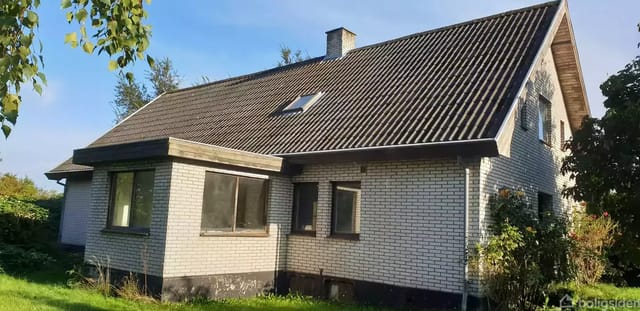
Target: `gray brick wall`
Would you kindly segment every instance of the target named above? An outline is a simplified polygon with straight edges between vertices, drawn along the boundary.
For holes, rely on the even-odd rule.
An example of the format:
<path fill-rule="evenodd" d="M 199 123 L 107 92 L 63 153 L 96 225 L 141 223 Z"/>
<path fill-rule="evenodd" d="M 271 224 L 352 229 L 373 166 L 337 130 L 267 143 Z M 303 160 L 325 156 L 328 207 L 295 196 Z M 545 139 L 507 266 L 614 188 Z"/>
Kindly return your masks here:
<path fill-rule="evenodd" d="M 94 170 L 91 191 L 91 204 L 87 232 L 87 242 L 85 250 L 85 263 L 98 260 L 104 263 L 108 262 L 111 268 L 148 274 L 158 276 L 162 276 L 165 249 L 165 239 L 168 200 L 171 172 L 171 163 L 167 161 L 161 162 L 135 162 L 121 163 L 104 166 L 96 166 Z M 141 236 L 101 231 L 106 228 L 109 199 L 110 183 L 109 172 L 117 171 L 147 169 L 155 169 L 155 179 L 151 226 L 149 236 Z"/>

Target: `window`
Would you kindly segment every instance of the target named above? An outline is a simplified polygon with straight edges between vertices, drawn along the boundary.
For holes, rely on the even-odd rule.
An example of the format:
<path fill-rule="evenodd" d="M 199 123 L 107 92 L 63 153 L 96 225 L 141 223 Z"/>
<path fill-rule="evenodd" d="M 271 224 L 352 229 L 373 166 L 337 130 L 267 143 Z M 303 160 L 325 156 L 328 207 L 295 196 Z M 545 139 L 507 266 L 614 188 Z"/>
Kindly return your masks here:
<path fill-rule="evenodd" d="M 553 213 L 553 203 L 552 196 L 549 194 L 541 192 L 538 192 L 538 216 L 539 220 L 543 220 L 545 215 L 549 213 Z"/>
<path fill-rule="evenodd" d="M 332 221 L 332 234 L 338 236 L 342 235 L 347 236 L 357 236 L 360 231 L 361 190 L 360 182 L 335 182 L 333 185 L 333 198 Z"/>
<path fill-rule="evenodd" d="M 566 148 L 565 147 L 566 140 L 565 133 L 565 125 L 564 121 L 560 121 L 560 147 L 563 152 Z"/>
<path fill-rule="evenodd" d="M 525 130 L 528 130 L 529 128 L 527 106 L 527 102 L 524 100 L 520 99 L 520 118 L 521 124 L 520 122 L 521 127 Z"/>
<path fill-rule="evenodd" d="M 315 233 L 315 226 L 317 206 L 318 196 L 318 183 L 298 183 L 294 184 L 293 215 L 292 232 L 299 233 Z"/>
<path fill-rule="evenodd" d="M 201 232 L 264 232 L 266 228 L 266 214 L 267 180 L 258 178 L 245 177 L 213 172 L 206 172 L 201 225 Z"/>
<path fill-rule="evenodd" d="M 544 97 L 540 96 L 539 100 L 538 123 L 538 135 L 539 139 L 549 145 L 551 144 L 551 102 Z"/>
<path fill-rule="evenodd" d="M 287 113 L 288 112 L 292 112 L 305 111 L 311 107 L 322 95 L 323 93 L 319 92 L 319 93 L 301 96 L 295 99 L 293 102 L 283 109 L 283 112 Z"/>
<path fill-rule="evenodd" d="M 151 221 L 151 213 L 153 201 L 154 170 L 142 171 L 116 172 L 111 174 L 111 189 L 108 228 L 117 228 L 135 231 L 148 232 Z"/>

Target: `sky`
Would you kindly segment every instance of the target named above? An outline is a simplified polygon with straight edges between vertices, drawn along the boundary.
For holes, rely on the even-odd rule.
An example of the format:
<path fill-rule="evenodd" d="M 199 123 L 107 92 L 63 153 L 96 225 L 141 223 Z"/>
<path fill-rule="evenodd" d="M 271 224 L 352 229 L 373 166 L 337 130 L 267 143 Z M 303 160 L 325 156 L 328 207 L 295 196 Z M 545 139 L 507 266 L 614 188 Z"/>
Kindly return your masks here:
<path fill-rule="evenodd" d="M 163 1 L 155 0 L 147 7 L 153 34 L 148 52 L 156 58 L 169 57 L 182 78 L 181 87 L 189 87 L 203 76 L 216 80 L 274 67 L 278 63 L 280 46 L 286 45 L 294 50 L 300 49 L 312 57 L 325 55 L 326 31 L 343 26 L 357 34 L 356 45 L 362 46 L 468 20 L 540 3 L 532 0 L 398 0 L 394 1 L 364 0 L 272 0 Z M 57 0 L 43 1 L 39 9 L 40 21 L 39 37 L 44 46 L 45 67 L 48 83 L 41 97 L 25 87 L 18 123 L 9 138 L 0 142 L 0 172 L 31 177 L 39 187 L 62 191 L 62 187 L 42 174 L 71 156 L 73 151 L 89 144 L 114 126 L 112 104 L 116 74 L 107 69 L 107 55 L 88 55 L 63 43 L 65 33 L 78 30 L 77 24 L 68 24 Z M 604 112 L 599 85 L 610 75 L 621 69 L 639 54 L 640 35 L 636 26 L 640 19 L 640 0 L 569 0 L 569 8 L 592 115 L 600 118 Z M 137 78 L 144 78 L 146 62 L 138 62 L 132 69 Z"/>

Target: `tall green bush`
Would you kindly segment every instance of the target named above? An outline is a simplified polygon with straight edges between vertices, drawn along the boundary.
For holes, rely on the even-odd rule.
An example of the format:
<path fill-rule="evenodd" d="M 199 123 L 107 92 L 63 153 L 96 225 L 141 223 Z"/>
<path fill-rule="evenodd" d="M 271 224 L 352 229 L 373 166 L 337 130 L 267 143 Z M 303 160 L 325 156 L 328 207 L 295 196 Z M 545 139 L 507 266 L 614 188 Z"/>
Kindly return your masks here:
<path fill-rule="evenodd" d="M 552 283 L 567 280 L 572 276 L 567 256 L 570 243 L 566 237 L 567 227 L 565 221 L 549 212 L 544 214 L 542 220 L 538 218 L 538 214 L 528 206 L 524 192 L 503 189 L 489 201 L 494 223 L 490 228 L 493 234 L 486 244 L 478 246 L 478 256 L 477 261 L 485 294 L 490 298 L 494 310 L 535 310 L 541 306 Z"/>
<path fill-rule="evenodd" d="M 606 212 L 599 216 L 594 214 L 590 215 L 578 210 L 574 216 L 572 230 L 569 235 L 572 242 L 570 256 L 573 266 L 576 270 L 576 282 L 583 284 L 594 285 L 600 280 L 606 269 L 608 264 L 607 253 L 608 249 L 614 244 L 617 231 L 617 223 L 610 218 L 608 213 Z"/>
<path fill-rule="evenodd" d="M 49 215 L 48 210 L 32 203 L 26 202 L 10 197 L 0 197 L 0 242 L 2 243 L 23 245 L 32 244 L 43 235 L 48 228 L 47 223 Z"/>

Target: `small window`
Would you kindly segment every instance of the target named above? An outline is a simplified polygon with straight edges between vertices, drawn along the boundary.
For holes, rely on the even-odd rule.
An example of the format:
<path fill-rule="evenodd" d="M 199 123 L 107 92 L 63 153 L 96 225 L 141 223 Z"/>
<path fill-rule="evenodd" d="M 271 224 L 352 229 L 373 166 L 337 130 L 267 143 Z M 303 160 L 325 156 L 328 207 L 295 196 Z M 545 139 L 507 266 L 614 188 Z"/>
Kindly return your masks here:
<path fill-rule="evenodd" d="M 133 231 L 148 232 L 151 222 L 151 213 L 153 201 L 154 175 L 154 170 L 142 171 L 116 172 L 111 174 L 111 187 L 108 228 L 116 229 L 125 229 Z"/>
<path fill-rule="evenodd" d="M 297 233 L 315 233 L 316 230 L 315 225 L 317 208 L 318 194 L 318 183 L 298 183 L 294 185 L 294 195 L 292 232 Z"/>
<path fill-rule="evenodd" d="M 564 121 L 560 121 L 560 147 L 563 152 L 566 148 L 565 147 L 566 140 L 565 133 L 565 125 Z"/>
<path fill-rule="evenodd" d="M 294 112 L 305 111 L 311 107 L 322 95 L 323 93 L 319 93 L 301 96 L 295 99 L 293 102 L 283 109 L 283 112 Z"/>
<path fill-rule="evenodd" d="M 551 195 L 546 193 L 540 192 L 538 192 L 538 217 L 540 221 L 544 220 L 545 216 L 546 215 L 550 215 L 548 214 L 553 213 L 553 200 Z"/>
<path fill-rule="evenodd" d="M 551 145 L 551 125 L 552 127 L 551 120 L 551 102 L 544 97 L 540 96 L 539 102 L 538 121 L 538 135 L 539 139 L 549 145 Z"/>
<path fill-rule="evenodd" d="M 520 102 L 520 124 L 523 130 L 528 130 L 529 128 L 528 114 L 527 107 L 527 103 L 526 101 L 521 99 Z"/>
<path fill-rule="evenodd" d="M 356 237 L 360 232 L 361 195 L 361 191 L 360 182 L 335 182 L 333 185 L 333 198 L 332 221 L 332 234 L 338 236 L 342 235 Z"/>
<path fill-rule="evenodd" d="M 264 232 L 266 228 L 266 213 L 267 181 L 263 179 L 232 175 L 213 172 L 206 172 L 201 225 L 201 232 L 215 232 Z"/>

